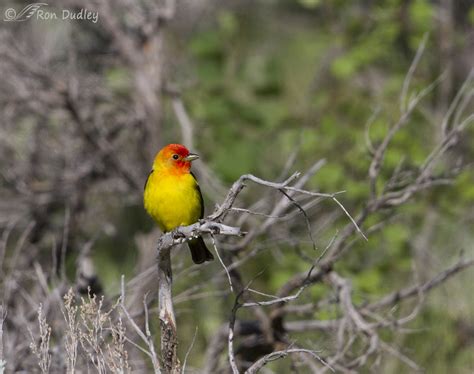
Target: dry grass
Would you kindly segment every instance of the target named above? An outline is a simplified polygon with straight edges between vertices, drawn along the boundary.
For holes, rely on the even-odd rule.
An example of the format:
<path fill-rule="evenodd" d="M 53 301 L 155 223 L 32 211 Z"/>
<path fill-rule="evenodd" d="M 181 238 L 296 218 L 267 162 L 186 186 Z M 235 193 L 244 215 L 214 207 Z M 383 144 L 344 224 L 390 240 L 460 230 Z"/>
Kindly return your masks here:
<path fill-rule="evenodd" d="M 59 305 L 63 319 L 47 322 L 42 305 L 37 310 L 37 325 L 34 332 L 30 329 L 31 342 L 30 347 L 31 351 L 37 359 L 37 363 L 42 373 L 57 372 L 63 370 L 68 373 L 75 373 L 77 368 L 94 367 L 98 373 L 128 373 L 132 371 L 129 362 L 129 354 L 126 346 L 129 339 L 126 335 L 127 331 L 122 319 L 122 312 L 119 307 L 120 297 L 114 305 L 106 307 L 103 297 L 89 294 L 85 297 L 77 297 L 71 287 L 63 297 Z M 52 339 L 52 326 L 53 322 L 55 326 L 54 335 L 57 339 Z"/>

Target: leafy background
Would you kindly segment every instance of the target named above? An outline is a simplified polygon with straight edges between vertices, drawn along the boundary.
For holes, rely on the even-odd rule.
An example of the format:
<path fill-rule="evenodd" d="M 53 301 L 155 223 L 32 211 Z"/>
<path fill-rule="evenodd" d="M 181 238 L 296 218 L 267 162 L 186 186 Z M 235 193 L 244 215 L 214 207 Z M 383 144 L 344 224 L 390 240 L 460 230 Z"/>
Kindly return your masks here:
<path fill-rule="evenodd" d="M 368 197 L 367 172 L 370 160 L 365 141 L 366 123 L 375 110 L 379 113 L 370 128 L 371 141 L 377 143 L 400 113 L 398 99 L 404 79 L 423 36 L 428 32 L 428 45 L 415 75 L 414 87 L 421 88 L 429 84 L 451 64 L 455 65 L 472 53 L 466 50 L 472 43 L 472 27 L 474 8 L 466 2 L 461 4 L 455 30 L 451 36 L 451 54 L 444 61 L 438 48 L 441 37 L 437 3 L 429 1 L 405 1 L 355 2 L 351 5 L 344 1 L 329 2 L 305 0 L 262 2 L 217 11 L 186 38 L 171 33 L 169 44 L 181 63 L 171 68 L 179 81 L 188 75 L 195 82 L 185 92 L 185 100 L 196 126 L 196 141 L 205 161 L 228 184 L 247 172 L 271 179 L 277 176 L 291 153 L 298 149 L 297 167 L 303 169 L 319 158 L 325 158 L 328 163 L 311 182 L 311 186 L 322 191 L 347 190 L 344 199 L 350 211 L 356 211 L 360 201 Z M 413 251 L 417 240 L 429 235 L 428 262 L 421 258 L 417 265 L 425 278 L 449 262 L 461 250 L 472 253 L 474 188 L 472 168 L 468 168 L 451 188 L 438 188 L 405 207 L 388 227 L 359 246 L 341 268 L 354 277 L 355 292 L 363 299 L 387 292 L 392 286 L 401 286 L 411 273 L 412 264 L 408 254 Z M 474 302 L 467 295 L 472 290 L 473 272 L 469 271 L 430 296 L 425 309 L 411 327 L 413 331 L 396 342 L 405 348 L 430 373 L 467 372 L 474 366 L 472 351 Z M 423 113 L 417 113 L 403 131 L 397 135 L 386 159 L 386 170 L 393 170 L 402 158 L 414 166 L 425 158 L 435 143 L 439 118 L 423 118 Z M 276 290 L 298 267 L 295 256 L 287 255 L 277 269 L 266 274 L 265 287 Z M 193 309 L 188 312 L 189 326 L 182 328 L 182 341 L 188 341 L 196 324 L 211 330 L 217 326 L 203 305 L 202 313 L 197 312 Z M 453 85 L 447 96 L 451 97 L 466 76 L 466 68 L 452 72 Z M 452 151 L 473 160 L 472 128 L 461 150 Z M 435 109 L 444 94 L 439 90 L 426 105 Z M 255 273 L 269 260 L 264 256 L 248 270 Z M 393 362 L 384 372 L 399 372 L 406 369 Z M 168 124 L 171 134 L 174 124 L 172 118 Z M 218 314 L 225 314 L 228 302 Z M 198 348 L 192 355 L 200 356 Z"/>

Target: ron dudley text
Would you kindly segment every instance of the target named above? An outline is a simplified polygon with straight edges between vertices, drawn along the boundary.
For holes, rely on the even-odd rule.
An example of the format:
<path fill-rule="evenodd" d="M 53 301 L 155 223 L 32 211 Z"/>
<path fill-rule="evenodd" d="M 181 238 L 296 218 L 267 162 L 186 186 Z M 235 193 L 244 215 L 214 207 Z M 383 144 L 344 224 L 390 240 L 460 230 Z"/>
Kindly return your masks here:
<path fill-rule="evenodd" d="M 66 20 L 81 20 L 90 21 L 94 23 L 98 22 L 99 15 L 98 12 L 94 12 L 87 9 L 83 8 L 78 11 L 66 10 L 66 9 L 61 11 L 61 19 Z M 42 20 L 46 20 L 57 19 L 59 18 L 57 13 L 48 11 L 41 9 L 39 9 L 36 14 L 36 18 Z"/>

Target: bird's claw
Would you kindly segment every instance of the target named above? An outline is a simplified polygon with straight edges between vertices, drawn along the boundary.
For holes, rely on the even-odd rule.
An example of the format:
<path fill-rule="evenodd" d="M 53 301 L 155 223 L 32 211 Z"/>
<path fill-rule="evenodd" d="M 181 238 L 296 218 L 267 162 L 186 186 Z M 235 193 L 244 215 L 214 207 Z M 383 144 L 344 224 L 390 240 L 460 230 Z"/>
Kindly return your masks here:
<path fill-rule="evenodd" d="M 179 228 L 176 228 L 171 231 L 172 238 L 176 240 L 177 239 L 184 239 L 186 237 L 180 230 L 179 232 Z"/>
<path fill-rule="evenodd" d="M 209 228 L 210 230 L 212 235 L 219 235 L 221 231 L 219 227 L 217 226 L 210 226 Z"/>

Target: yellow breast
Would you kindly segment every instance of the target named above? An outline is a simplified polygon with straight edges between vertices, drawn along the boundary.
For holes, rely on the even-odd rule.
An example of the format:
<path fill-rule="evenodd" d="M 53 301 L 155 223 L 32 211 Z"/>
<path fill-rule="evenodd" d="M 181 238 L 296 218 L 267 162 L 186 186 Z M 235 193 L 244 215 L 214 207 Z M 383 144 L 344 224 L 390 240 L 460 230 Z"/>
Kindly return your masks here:
<path fill-rule="evenodd" d="M 161 173 L 157 171 L 153 171 L 150 175 L 146 184 L 144 194 L 144 204 L 145 208 L 150 215 L 157 223 L 163 231 L 169 231 L 179 226 L 188 225 L 197 222 L 200 217 L 201 211 L 201 199 L 196 180 L 191 174 L 184 174 L 178 175 Z"/>

